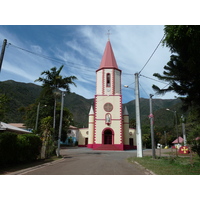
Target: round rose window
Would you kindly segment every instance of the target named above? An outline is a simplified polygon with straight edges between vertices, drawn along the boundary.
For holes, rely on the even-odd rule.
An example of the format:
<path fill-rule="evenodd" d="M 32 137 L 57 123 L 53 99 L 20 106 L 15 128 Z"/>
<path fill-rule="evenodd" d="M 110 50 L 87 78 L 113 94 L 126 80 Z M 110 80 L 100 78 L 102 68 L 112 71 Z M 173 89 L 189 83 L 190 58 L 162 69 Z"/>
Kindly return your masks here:
<path fill-rule="evenodd" d="M 104 110 L 107 112 L 111 112 L 113 108 L 113 105 L 110 103 L 106 103 L 104 106 Z"/>

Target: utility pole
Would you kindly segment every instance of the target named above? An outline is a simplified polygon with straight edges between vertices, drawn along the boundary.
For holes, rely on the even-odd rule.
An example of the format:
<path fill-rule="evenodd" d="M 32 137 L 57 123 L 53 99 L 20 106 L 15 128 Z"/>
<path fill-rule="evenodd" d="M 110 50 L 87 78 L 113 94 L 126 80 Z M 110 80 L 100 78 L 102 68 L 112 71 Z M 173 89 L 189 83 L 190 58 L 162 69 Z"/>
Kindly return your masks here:
<path fill-rule="evenodd" d="M 64 99 L 64 95 L 65 97 L 64 91 L 62 91 L 61 100 L 61 104 L 60 119 L 59 131 L 58 140 L 58 144 L 57 153 L 57 157 L 61 156 L 60 155 L 60 143 L 61 139 L 62 125 L 63 113 Z"/>
<path fill-rule="evenodd" d="M 167 146 L 167 142 L 166 131 L 164 131 L 165 141 L 165 148 Z"/>
<path fill-rule="evenodd" d="M 188 145 L 187 144 L 186 136 L 185 129 L 185 118 L 183 114 L 181 117 L 182 125 L 182 129 L 184 142 L 184 146 Z"/>
<path fill-rule="evenodd" d="M 7 40 L 5 39 L 4 39 L 1 52 L 0 59 L 0 71 L 1 73 L 1 69 L 3 61 L 5 50 L 5 48 L 7 44 Z"/>
<path fill-rule="evenodd" d="M 39 101 L 37 108 L 36 122 L 35 126 L 35 130 L 37 130 L 38 126 L 39 113 L 40 107 L 40 103 Z"/>
<path fill-rule="evenodd" d="M 155 159 L 155 149 L 154 138 L 154 134 L 153 121 L 154 117 L 152 111 L 152 97 L 155 95 L 150 94 L 150 100 L 149 98 L 150 106 L 150 115 L 149 116 L 150 120 L 151 132 L 151 136 L 152 150 L 152 158 Z"/>
<path fill-rule="evenodd" d="M 179 150 L 179 139 L 178 130 L 177 117 L 177 112 L 175 111 L 173 111 L 167 108 L 166 110 L 174 113 L 175 120 L 175 124 L 176 128 L 175 126 L 176 130 L 176 131 L 178 143 L 176 150 L 176 155 L 178 158 L 178 152 L 177 147 Z"/>
<path fill-rule="evenodd" d="M 138 79 L 139 74 L 137 73 L 135 73 L 135 100 L 136 116 L 136 132 L 137 148 L 137 157 L 143 157 L 142 142 L 141 124 L 140 113 L 140 106 L 139 95 L 140 97 L 139 92 L 139 77 Z"/>

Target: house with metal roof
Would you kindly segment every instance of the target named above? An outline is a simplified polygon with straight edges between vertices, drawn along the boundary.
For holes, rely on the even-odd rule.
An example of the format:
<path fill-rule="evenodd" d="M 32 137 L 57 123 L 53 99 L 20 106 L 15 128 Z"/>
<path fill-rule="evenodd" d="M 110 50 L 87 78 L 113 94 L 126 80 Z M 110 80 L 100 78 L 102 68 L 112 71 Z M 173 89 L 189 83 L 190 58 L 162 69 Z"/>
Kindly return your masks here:
<path fill-rule="evenodd" d="M 5 131 L 14 132 L 18 134 L 32 133 L 29 131 L 25 130 L 21 128 L 19 128 L 10 124 L 4 123 L 5 122 L 0 122 L 0 132 Z"/>

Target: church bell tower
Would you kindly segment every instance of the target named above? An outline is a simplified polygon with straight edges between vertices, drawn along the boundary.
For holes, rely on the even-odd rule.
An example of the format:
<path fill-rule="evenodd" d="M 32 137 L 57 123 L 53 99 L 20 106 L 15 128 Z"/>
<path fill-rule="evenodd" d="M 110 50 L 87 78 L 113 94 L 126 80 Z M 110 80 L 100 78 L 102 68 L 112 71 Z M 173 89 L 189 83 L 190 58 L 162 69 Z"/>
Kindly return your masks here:
<path fill-rule="evenodd" d="M 105 49 L 100 65 L 99 69 L 96 70 L 96 93 L 94 103 L 94 111 L 90 112 L 89 127 L 93 127 L 89 129 L 89 137 L 90 139 L 92 135 L 92 140 L 89 139 L 88 148 L 107 150 L 107 149 L 112 150 L 123 150 L 123 121 L 122 106 L 121 83 L 121 71 L 118 67 L 115 58 L 110 41 L 108 41 L 106 45 Z M 93 116 L 93 118 L 90 117 Z"/>

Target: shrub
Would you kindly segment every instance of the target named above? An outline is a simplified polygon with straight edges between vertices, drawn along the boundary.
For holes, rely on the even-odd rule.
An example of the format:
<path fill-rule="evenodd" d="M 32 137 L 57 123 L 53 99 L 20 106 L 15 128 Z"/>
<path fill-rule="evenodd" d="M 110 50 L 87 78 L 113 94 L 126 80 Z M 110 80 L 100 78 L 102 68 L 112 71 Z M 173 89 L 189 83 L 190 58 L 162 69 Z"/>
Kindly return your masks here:
<path fill-rule="evenodd" d="M 27 162 L 36 160 L 40 154 L 42 142 L 39 137 L 33 134 L 28 134 L 18 135 L 14 133 L 10 132 L 0 132 L 0 164 L 14 164 L 22 162 L 25 163 Z"/>
<path fill-rule="evenodd" d="M 19 147 L 18 158 L 20 162 L 27 162 L 36 160 L 40 154 L 41 146 L 42 146 L 42 142 L 39 137 L 33 134 L 25 134 L 21 135 L 18 135 L 18 145 Z"/>
<path fill-rule="evenodd" d="M 200 139 L 195 139 L 195 141 L 194 139 L 191 147 L 192 151 L 197 153 L 200 158 Z"/>
<path fill-rule="evenodd" d="M 0 163 L 3 164 L 12 164 L 17 162 L 17 154 L 18 150 L 17 141 L 17 134 L 10 132 L 0 132 Z"/>

